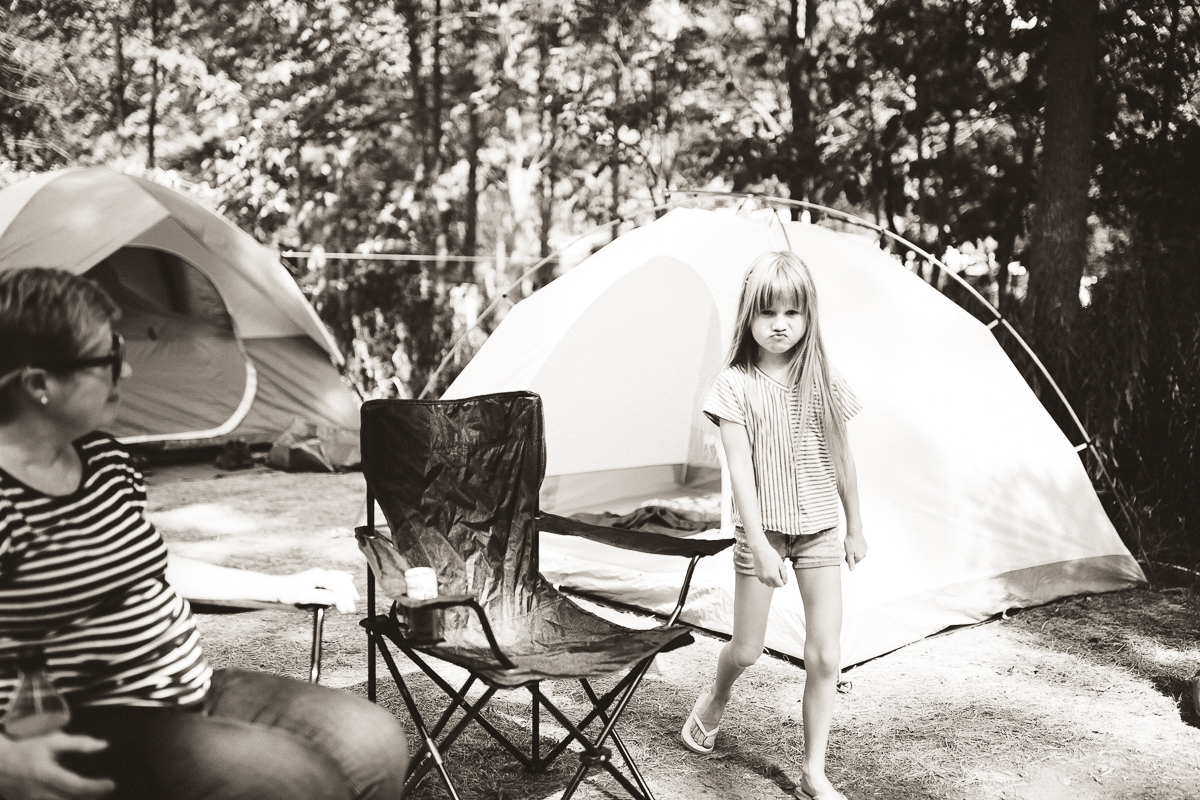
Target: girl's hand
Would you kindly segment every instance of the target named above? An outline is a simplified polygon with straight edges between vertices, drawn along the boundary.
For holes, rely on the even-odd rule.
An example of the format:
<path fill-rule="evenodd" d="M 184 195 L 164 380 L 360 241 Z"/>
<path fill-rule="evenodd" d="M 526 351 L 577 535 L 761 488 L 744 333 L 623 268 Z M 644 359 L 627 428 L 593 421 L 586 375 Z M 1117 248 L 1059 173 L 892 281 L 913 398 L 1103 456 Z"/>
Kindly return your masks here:
<path fill-rule="evenodd" d="M 758 548 L 750 547 L 755 566 L 755 575 L 760 582 L 772 588 L 779 588 L 787 585 L 787 568 L 776 550 L 767 543 Z"/>
<path fill-rule="evenodd" d="M 866 541 L 860 530 L 852 530 L 847 533 L 845 539 L 846 563 L 852 572 L 855 568 L 856 564 L 860 562 L 866 557 L 868 549 Z"/>
<path fill-rule="evenodd" d="M 116 789 L 112 780 L 85 778 L 61 766 L 58 760 L 59 755 L 72 753 L 87 754 L 103 751 L 107 746 L 106 742 L 91 737 L 57 732 L 50 734 L 17 741 L 0 735 L 0 795 L 9 800 L 98 800 L 111 794 Z"/>
<path fill-rule="evenodd" d="M 321 604 L 335 606 L 341 613 L 352 613 L 355 609 L 355 603 L 359 598 L 359 594 L 353 583 L 353 577 L 345 571 L 315 568 L 285 576 L 278 576 L 278 602 L 295 605 L 312 604 Z"/>

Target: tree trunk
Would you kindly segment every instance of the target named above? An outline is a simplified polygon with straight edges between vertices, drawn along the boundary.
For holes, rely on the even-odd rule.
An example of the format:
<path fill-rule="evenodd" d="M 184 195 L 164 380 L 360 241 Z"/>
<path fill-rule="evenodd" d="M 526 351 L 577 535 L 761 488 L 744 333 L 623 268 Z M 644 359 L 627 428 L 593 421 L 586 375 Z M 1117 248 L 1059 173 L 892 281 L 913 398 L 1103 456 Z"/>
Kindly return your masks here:
<path fill-rule="evenodd" d="M 114 119 L 114 129 L 118 129 L 123 124 L 127 114 L 125 103 L 126 80 L 125 71 L 125 62 L 123 46 L 123 28 L 125 23 L 118 4 L 118 12 L 114 14 L 112 19 L 114 42 L 114 71 L 112 87 L 112 99 Z"/>
<path fill-rule="evenodd" d="M 946 140 L 942 155 L 940 173 L 941 185 L 938 193 L 937 220 L 938 228 L 935 235 L 936 248 L 933 252 L 935 256 L 942 257 L 950 243 L 947 239 L 947 232 L 950 228 L 955 201 L 951 195 L 951 190 L 954 185 L 954 174 L 957 158 L 956 152 L 959 129 L 959 112 L 947 109 L 944 113 L 947 126 Z"/>
<path fill-rule="evenodd" d="M 444 77 L 442 67 L 442 52 L 443 48 L 442 31 L 442 0 L 435 0 L 433 23 L 431 32 L 432 44 L 431 86 L 429 133 L 430 137 L 430 159 L 429 178 L 431 185 L 435 176 L 440 174 L 443 167 L 442 152 L 443 133 L 442 128 L 443 90 Z"/>
<path fill-rule="evenodd" d="M 478 176 L 481 144 L 479 110 L 474 96 L 479 87 L 479 78 L 472 67 L 469 72 L 470 78 L 466 93 L 468 127 L 466 153 L 468 168 L 466 192 L 465 225 L 462 253 L 468 257 L 475 257 L 478 245 L 478 209 L 479 201 Z M 469 20 L 463 35 L 463 46 L 467 52 L 476 53 L 480 27 L 478 16 L 480 5 L 479 0 L 472 0 L 465 5 Z M 473 261 L 460 262 L 459 280 L 469 280 L 475 271 Z"/>
<path fill-rule="evenodd" d="M 623 62 L 618 59 L 614 59 L 613 83 L 614 87 L 614 102 L 610 111 L 613 127 L 613 142 L 609 157 L 611 189 L 610 221 L 618 219 L 620 202 L 620 135 L 621 119 L 620 110 L 622 101 L 621 82 L 621 74 L 623 67 Z M 620 224 L 613 224 L 610 231 L 611 240 L 615 240 L 619 234 Z"/>
<path fill-rule="evenodd" d="M 478 178 L 479 152 L 481 145 L 479 131 L 478 110 L 472 100 L 468 114 L 468 166 L 465 233 L 463 247 L 463 254 L 471 257 L 476 256 L 478 232 Z"/>
<path fill-rule="evenodd" d="M 1087 258 L 1089 205 L 1088 198 L 1092 168 L 1091 153 L 1096 90 L 1099 0 L 1052 0 L 1047 47 L 1045 114 L 1042 155 L 1031 243 L 1029 281 L 1030 331 L 1052 373 L 1061 379 L 1066 378 L 1071 344 L 1070 335 L 1079 310 L 1079 288 Z"/>
<path fill-rule="evenodd" d="M 425 173 L 428 165 L 429 127 L 429 107 L 424 76 L 422 30 L 420 17 L 419 0 L 397 0 L 395 10 L 405 21 L 406 35 L 408 47 L 408 81 L 412 89 L 411 113 L 416 129 L 416 137 L 420 143 L 422 156 L 417 171 L 417 184 L 420 185 L 426 177 Z"/>
<path fill-rule="evenodd" d="M 549 78 L 551 48 L 550 31 L 543 27 L 539 36 L 539 75 L 538 80 L 539 102 L 542 106 L 540 118 L 540 151 L 545 153 L 539 184 L 539 209 L 540 215 L 539 238 L 539 261 L 550 255 L 550 237 L 553 221 L 553 193 L 556 180 L 556 109 L 553 101 L 547 104 L 546 99 L 553 91 Z M 554 279 L 555 264 L 547 263 L 540 270 L 534 281 L 538 287 L 544 286 Z"/>
<path fill-rule="evenodd" d="M 148 111 L 147 150 L 146 166 L 150 169 L 154 169 L 156 160 L 155 147 L 155 130 L 157 123 L 157 101 L 159 93 L 159 66 L 156 54 L 151 60 L 150 66 L 151 72 L 151 88 Z M 156 49 L 159 45 L 159 12 L 157 0 L 150 0 L 151 47 Z"/>
<path fill-rule="evenodd" d="M 816 66 L 817 53 L 814 34 L 817 15 L 817 0 L 804 0 L 803 36 L 800 30 L 800 0 L 789 0 L 788 28 L 786 39 L 785 67 L 792 121 L 790 140 L 791 164 L 787 179 L 791 198 L 814 202 L 814 189 L 820 164 L 815 117 L 817 105 L 813 74 Z"/>

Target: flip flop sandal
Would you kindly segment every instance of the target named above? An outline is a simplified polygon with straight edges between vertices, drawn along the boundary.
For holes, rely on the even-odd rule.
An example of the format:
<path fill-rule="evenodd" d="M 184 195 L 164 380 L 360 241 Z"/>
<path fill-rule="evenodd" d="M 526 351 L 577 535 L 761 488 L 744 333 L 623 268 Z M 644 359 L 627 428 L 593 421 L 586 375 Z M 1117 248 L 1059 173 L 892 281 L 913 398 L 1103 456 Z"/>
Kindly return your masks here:
<path fill-rule="evenodd" d="M 705 695 L 702 694 L 696 701 L 690 714 L 681 731 L 681 738 L 686 747 L 694 752 L 701 754 L 710 754 L 714 749 L 716 736 L 719 731 L 719 725 L 715 726 L 710 730 L 706 728 L 699 718 L 697 711 L 701 702 Z M 693 738 L 692 732 L 693 728 L 700 733 L 699 739 Z"/>
<path fill-rule="evenodd" d="M 812 794 L 797 786 L 796 793 L 796 797 L 800 800 L 848 800 L 845 795 L 834 789 L 832 793 L 816 794 Z"/>

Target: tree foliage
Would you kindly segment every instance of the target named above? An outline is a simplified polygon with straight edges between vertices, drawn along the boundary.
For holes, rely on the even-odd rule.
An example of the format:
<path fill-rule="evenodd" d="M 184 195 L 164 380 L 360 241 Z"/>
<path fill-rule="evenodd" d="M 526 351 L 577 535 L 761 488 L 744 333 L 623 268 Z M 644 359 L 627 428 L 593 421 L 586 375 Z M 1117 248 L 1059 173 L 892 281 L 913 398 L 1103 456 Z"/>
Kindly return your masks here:
<path fill-rule="evenodd" d="M 623 217 L 687 188 L 746 190 L 803 199 L 858 214 L 963 268 L 962 276 L 1030 335 L 1097 443 L 1103 465 L 1136 500 L 1133 517 L 1165 519 L 1180 533 L 1200 521 L 1198 433 L 1200 426 L 1199 120 L 1200 12 L 1178 0 L 1081 0 L 1099 13 L 1080 45 L 1096 52 L 1093 86 L 1064 139 L 1053 121 L 1067 106 L 1054 75 L 1073 62 L 1054 38 L 1053 15 L 1078 0 L 766 0 L 95 0 L 2 0 L 0 19 L 0 182 L 63 165 L 101 163 L 153 172 L 184 186 L 261 240 L 282 250 L 419 256 L 428 260 L 390 261 L 337 257 L 291 258 L 289 267 L 351 358 L 347 376 L 366 396 L 420 392 L 453 341 L 467 332 L 488 302 L 499 306 L 434 383 L 442 388 L 511 303 L 619 232 Z M 1047 214 L 1061 189 L 1062 141 L 1090 146 L 1073 172 L 1076 233 L 1053 253 L 1046 237 L 1065 230 Z M 610 224 L 517 286 L 510 286 L 528 267 L 585 231 Z M 1069 435 L 1079 439 L 1045 382 L 1014 347 L 1012 351 Z M 919 258 L 896 255 L 957 300 L 966 295 Z M 1053 334 L 1037 333 L 1048 308 L 1062 312 Z"/>

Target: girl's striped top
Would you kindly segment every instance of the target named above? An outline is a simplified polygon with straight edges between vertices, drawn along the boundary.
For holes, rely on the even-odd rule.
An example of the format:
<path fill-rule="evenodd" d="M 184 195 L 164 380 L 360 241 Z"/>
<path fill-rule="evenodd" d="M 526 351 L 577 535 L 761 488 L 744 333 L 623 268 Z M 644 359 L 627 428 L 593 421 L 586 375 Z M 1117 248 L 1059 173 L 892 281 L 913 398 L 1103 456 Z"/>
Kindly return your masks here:
<path fill-rule="evenodd" d="M 144 518 L 146 495 L 141 475 L 131 465 L 128 453 L 109 436 L 96 432 L 74 442 L 83 463 L 83 477 L 76 491 L 64 497 L 39 493 L 0 469 L 0 709 L 5 708 L 16 687 L 15 648 L 33 642 L 44 647 L 50 679 L 74 706 L 104 705 L 187 706 L 201 702 L 210 686 L 211 670 L 204 657 L 189 606 L 166 581 L 167 549 L 157 530 Z"/>
<path fill-rule="evenodd" d="M 747 368 L 738 366 L 725 368 L 717 377 L 703 406 L 704 413 L 717 425 L 721 419 L 746 427 L 752 448 L 752 456 L 760 513 L 764 529 L 790 535 L 813 534 L 838 526 L 839 498 L 835 472 L 824 433 L 823 398 L 819 391 L 814 392 L 814 408 L 802 433 L 800 429 L 799 392 L 771 378 L 755 366 Z M 862 408 L 851 388 L 835 371 L 831 370 L 833 410 L 848 421 Z M 740 527 L 742 523 L 735 499 L 733 506 L 733 523 Z"/>

